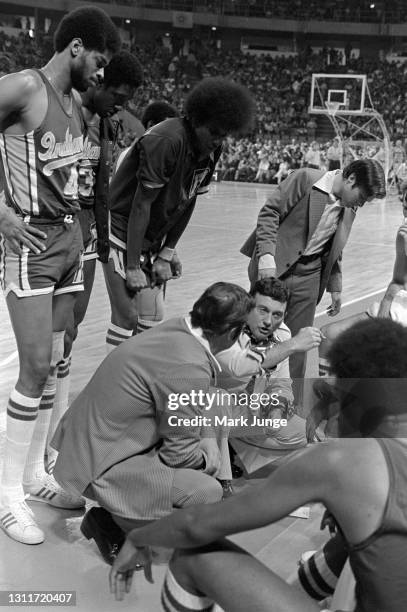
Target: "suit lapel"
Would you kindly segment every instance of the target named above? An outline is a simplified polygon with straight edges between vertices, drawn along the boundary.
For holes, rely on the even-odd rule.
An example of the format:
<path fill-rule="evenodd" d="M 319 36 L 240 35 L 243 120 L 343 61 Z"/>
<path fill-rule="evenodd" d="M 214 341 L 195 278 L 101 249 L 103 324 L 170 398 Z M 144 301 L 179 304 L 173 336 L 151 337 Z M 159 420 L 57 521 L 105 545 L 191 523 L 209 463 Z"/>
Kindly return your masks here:
<path fill-rule="evenodd" d="M 319 222 L 324 211 L 326 205 L 329 201 L 329 198 L 327 194 L 313 187 L 310 194 L 309 207 L 309 213 L 308 232 L 307 243 L 308 243 L 316 228 Z"/>

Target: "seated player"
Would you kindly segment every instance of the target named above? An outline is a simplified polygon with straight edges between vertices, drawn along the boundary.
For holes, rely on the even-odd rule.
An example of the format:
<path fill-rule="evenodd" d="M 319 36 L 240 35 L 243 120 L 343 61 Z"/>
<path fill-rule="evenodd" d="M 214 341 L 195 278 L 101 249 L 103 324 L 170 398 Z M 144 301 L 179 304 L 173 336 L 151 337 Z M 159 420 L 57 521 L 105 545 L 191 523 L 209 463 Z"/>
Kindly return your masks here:
<path fill-rule="evenodd" d="M 218 504 L 202 505 L 180 510 L 160 520 L 130 532 L 110 572 L 110 589 L 120 601 L 129 590 L 133 571 L 143 569 L 147 577 L 151 577 L 150 546 L 176 547 L 164 585 L 162 599 L 165 611 L 212 610 L 213 601 L 229 612 L 317 612 L 320 608 L 317 603 L 283 580 L 244 550 L 224 538 L 229 535 L 261 527 L 279 520 L 303 503 L 319 501 L 334 517 L 344 536 L 356 582 L 356 611 L 399 612 L 407 608 L 407 582 L 405 578 L 405 566 L 407 559 L 407 520 L 405 508 L 407 449 L 406 403 L 407 387 L 407 329 L 391 320 L 371 319 L 357 323 L 339 336 L 333 345 L 329 357 L 340 388 L 340 438 L 302 450 L 280 467 L 264 482 Z"/>
<path fill-rule="evenodd" d="M 215 355 L 232 344 L 240 334 L 253 300 L 241 287 L 228 283 L 216 283 L 208 288 L 194 305 L 189 317 L 170 319 L 147 333 L 131 338 L 106 357 L 90 381 L 62 418 L 52 443 L 59 452 L 54 471 L 55 478 L 72 492 L 80 492 L 113 515 L 115 522 L 125 531 L 141 521 L 157 519 L 177 508 L 196 503 L 205 503 L 221 500 L 223 489 L 214 477 L 219 467 L 219 453 L 214 437 L 201 438 L 201 421 L 195 426 L 175 427 L 177 418 L 184 419 L 207 414 L 204 406 L 195 402 L 181 403 L 174 411 L 169 401 L 182 394 L 192 397 L 192 391 L 209 392 L 219 368 Z M 84 518 L 83 529 L 86 537 L 94 537 L 107 558 L 103 537 L 110 525 L 98 524 L 98 515 L 93 508 Z"/>
<path fill-rule="evenodd" d="M 254 307 L 249 314 L 246 327 L 235 344 L 228 349 L 219 353 L 217 357 L 222 369 L 218 379 L 219 386 L 231 392 L 266 393 L 270 396 L 278 396 L 279 405 L 273 410 L 273 416 L 289 420 L 287 425 L 276 429 L 267 429 L 263 435 L 253 434 L 248 427 L 246 437 L 237 439 L 231 438 L 230 442 L 249 472 L 257 457 L 254 447 L 271 450 L 293 450 L 306 445 L 305 420 L 293 412 L 293 400 L 292 383 L 289 371 L 289 355 L 299 351 L 307 351 L 318 346 L 322 337 L 319 329 L 310 327 L 302 329 L 293 339 L 287 326 L 283 322 L 289 294 L 282 281 L 272 278 L 257 281 L 250 292 L 254 299 Z M 264 463 L 268 463 L 272 457 L 263 452 Z"/>
<path fill-rule="evenodd" d="M 107 334 L 107 346 L 110 350 L 137 331 L 137 325 L 143 329 L 156 325 L 164 317 L 162 293 L 165 282 L 180 275 L 181 265 L 173 251 L 191 219 L 198 194 L 206 193 L 220 153 L 223 139 L 229 134 L 244 132 L 251 125 L 254 105 L 248 90 L 242 86 L 222 78 L 207 78 L 197 84 L 185 99 L 185 117 L 169 119 L 151 128 L 130 147 L 112 181 L 110 189 L 110 256 L 104 270 L 111 306 L 111 326 Z M 135 294 L 142 293 L 147 287 L 149 304 L 143 303 L 143 321 L 139 316 L 138 301 L 134 300 Z"/>
<path fill-rule="evenodd" d="M 369 317 L 390 318 L 395 321 L 407 326 L 407 204 L 403 201 L 403 211 L 404 219 L 403 223 L 397 231 L 395 244 L 396 254 L 392 278 L 380 303 L 373 303 L 366 312 L 360 313 L 335 323 L 330 324 L 321 328 L 325 338 L 321 343 L 319 350 L 319 376 L 325 376 L 329 375 L 329 362 L 326 357 L 333 340 L 337 337 L 337 335 L 357 321 L 365 319 Z"/>
<path fill-rule="evenodd" d="M 81 209 L 78 213 L 84 244 L 83 267 L 84 291 L 78 294 L 68 322 L 64 339 L 64 359 L 58 364 L 56 395 L 48 436 L 48 441 L 52 438 L 60 419 L 68 407 L 72 345 L 78 333 L 78 326 L 82 323 L 87 310 L 95 276 L 96 260 L 107 261 L 109 249 L 108 238 L 108 212 L 107 205 L 110 173 L 113 150 L 120 130 L 119 118 L 116 113 L 126 105 L 142 82 L 142 68 L 136 57 L 130 53 L 123 51 L 114 55 L 104 70 L 103 85 L 92 87 L 82 94 L 82 113 L 87 131 L 84 154 L 78 170 L 78 192 Z M 51 474 L 56 458 L 56 452 L 47 444 L 47 469 Z"/>

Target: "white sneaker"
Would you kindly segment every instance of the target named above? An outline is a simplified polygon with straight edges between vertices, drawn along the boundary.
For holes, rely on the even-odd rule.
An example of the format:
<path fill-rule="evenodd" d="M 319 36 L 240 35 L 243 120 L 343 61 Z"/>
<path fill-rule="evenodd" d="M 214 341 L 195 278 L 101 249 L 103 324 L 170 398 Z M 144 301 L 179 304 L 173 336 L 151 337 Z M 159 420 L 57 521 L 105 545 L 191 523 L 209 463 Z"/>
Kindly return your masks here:
<path fill-rule="evenodd" d="M 53 476 L 46 474 L 38 478 L 37 478 L 28 484 L 24 484 L 24 489 L 28 495 L 28 499 L 31 501 L 43 502 L 58 508 L 69 509 L 75 509 L 84 507 L 86 502 L 84 498 L 80 496 L 74 496 L 69 494 L 60 487 Z"/>
<path fill-rule="evenodd" d="M 34 519 L 34 515 L 32 511 L 24 501 L 20 501 L 9 505 L 0 507 L 0 526 L 8 536 L 17 541 L 26 544 L 38 544 L 43 542 L 45 538 L 43 531 L 39 528 Z"/>

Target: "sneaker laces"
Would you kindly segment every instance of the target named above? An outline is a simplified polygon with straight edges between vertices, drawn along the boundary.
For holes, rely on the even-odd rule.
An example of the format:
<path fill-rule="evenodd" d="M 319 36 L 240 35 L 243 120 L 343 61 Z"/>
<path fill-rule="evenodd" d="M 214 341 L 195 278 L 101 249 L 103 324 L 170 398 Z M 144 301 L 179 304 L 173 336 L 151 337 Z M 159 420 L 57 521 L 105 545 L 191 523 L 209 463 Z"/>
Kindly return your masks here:
<path fill-rule="evenodd" d="M 34 514 L 25 501 L 21 501 L 13 503 L 9 506 L 10 510 L 9 510 L 14 516 L 18 522 L 22 527 L 37 526 L 34 519 Z M 28 495 L 24 498 L 27 499 Z"/>

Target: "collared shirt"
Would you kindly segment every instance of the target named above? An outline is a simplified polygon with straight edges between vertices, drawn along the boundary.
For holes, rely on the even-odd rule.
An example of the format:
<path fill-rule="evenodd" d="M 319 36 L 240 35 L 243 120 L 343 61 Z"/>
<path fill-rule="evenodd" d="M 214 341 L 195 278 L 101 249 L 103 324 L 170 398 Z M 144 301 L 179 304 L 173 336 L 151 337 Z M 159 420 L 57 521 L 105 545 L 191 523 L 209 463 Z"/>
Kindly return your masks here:
<path fill-rule="evenodd" d="M 285 383 L 291 387 L 291 382 L 289 372 L 289 362 L 288 358 L 284 359 L 274 367 L 269 370 L 265 371 L 262 366 L 267 350 L 276 344 L 290 339 L 291 335 L 290 331 L 284 323 L 281 324 L 268 339 L 255 344 L 251 339 L 250 335 L 243 331 L 236 342 L 230 347 L 218 353 L 217 357 L 222 367 L 222 371 L 219 377 L 219 386 L 231 392 L 241 392 L 245 390 L 253 377 L 259 377 L 264 378 L 264 382 L 269 383 L 271 379 L 275 379 L 281 385 Z M 282 395 L 287 396 L 290 394 L 291 388 L 287 393 L 283 392 Z M 264 389 L 265 384 L 261 385 Z"/>
<path fill-rule="evenodd" d="M 315 230 L 311 237 L 303 254 L 306 256 L 313 255 L 322 251 L 324 246 L 336 231 L 343 209 L 340 200 L 332 193 L 334 180 L 338 171 L 328 171 L 312 186 L 328 194 L 332 203 L 327 205 Z"/>
<path fill-rule="evenodd" d="M 329 239 L 336 231 L 343 208 L 339 200 L 332 193 L 334 179 L 336 175 L 341 170 L 327 171 L 313 186 L 323 192 L 328 193 L 333 204 L 327 205 L 315 230 L 308 243 L 303 255 L 312 255 L 321 251 Z M 263 255 L 259 259 L 259 269 L 276 268 L 274 256 L 268 253 Z"/>

